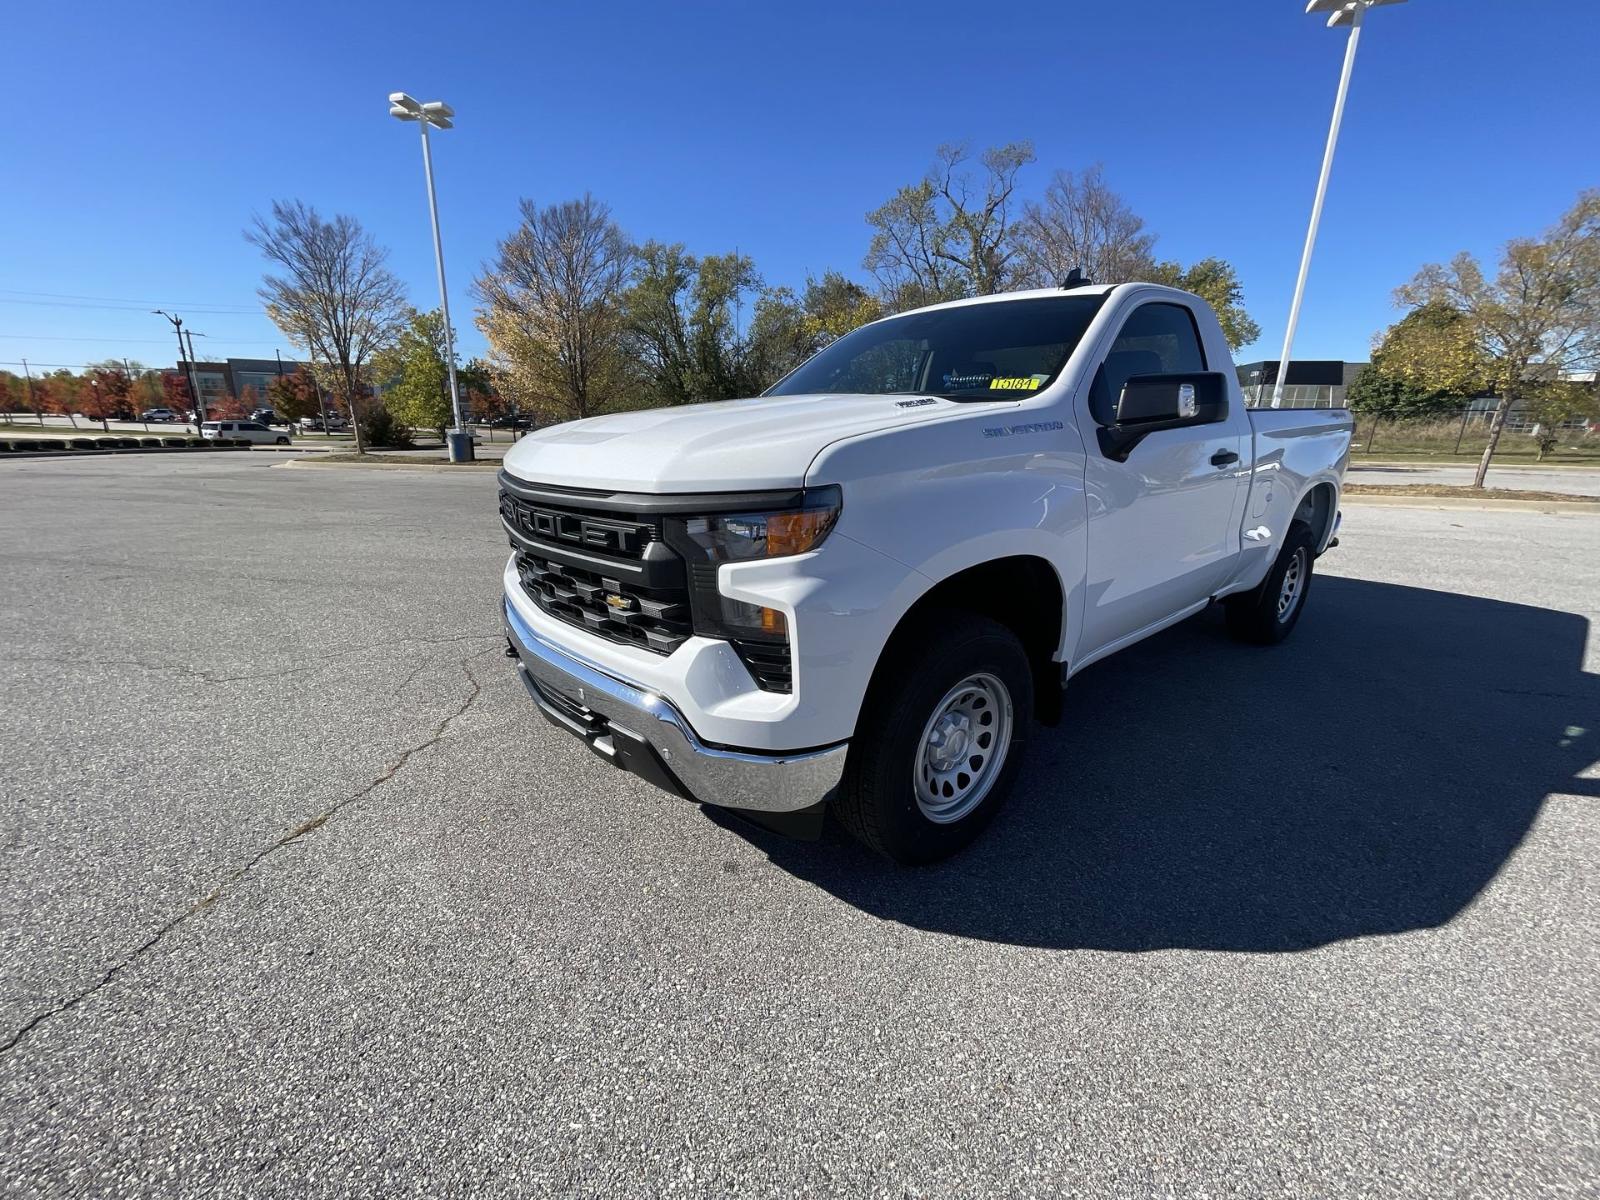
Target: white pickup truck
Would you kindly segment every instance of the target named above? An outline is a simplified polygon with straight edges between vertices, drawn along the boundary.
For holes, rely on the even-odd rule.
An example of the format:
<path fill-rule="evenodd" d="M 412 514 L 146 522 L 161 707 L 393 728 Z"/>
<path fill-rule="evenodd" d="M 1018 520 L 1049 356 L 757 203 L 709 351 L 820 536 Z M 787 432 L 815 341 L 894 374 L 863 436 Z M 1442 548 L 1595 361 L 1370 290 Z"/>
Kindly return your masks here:
<path fill-rule="evenodd" d="M 1206 302 L 1174 288 L 1132 283 L 1021 292 L 942 304 L 882 319 L 838 339 L 758 398 L 607 415 L 544 429 L 517 442 L 500 473 L 500 511 L 513 548 L 503 576 L 508 651 L 539 710 L 612 762 L 685 799 L 733 809 L 800 837 L 820 831 L 825 805 L 866 844 L 900 862 L 929 862 L 962 847 L 990 819 L 1010 786 L 1033 720 L 1055 721 L 1065 681 L 1085 666 L 1222 600 L 1231 630 L 1250 643 L 1279 642 L 1302 615 L 1315 558 L 1334 542 L 1352 425 L 1344 410 L 1247 411 L 1220 326 Z"/>

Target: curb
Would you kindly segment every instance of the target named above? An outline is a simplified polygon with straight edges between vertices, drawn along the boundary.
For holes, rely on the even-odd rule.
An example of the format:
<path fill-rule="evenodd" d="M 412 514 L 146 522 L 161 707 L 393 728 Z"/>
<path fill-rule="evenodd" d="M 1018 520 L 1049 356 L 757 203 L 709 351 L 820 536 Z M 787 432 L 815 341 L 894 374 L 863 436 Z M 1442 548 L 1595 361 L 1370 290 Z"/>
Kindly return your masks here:
<path fill-rule="evenodd" d="M 1466 460 L 1419 458 L 1399 459 L 1368 459 L 1352 457 L 1349 464 L 1350 468 L 1414 469 L 1421 470 L 1444 468 L 1476 469 L 1478 459 Z M 1590 459 L 1579 462 L 1527 462 L 1497 459 L 1490 467 L 1491 474 L 1497 470 L 1560 471 L 1600 471 L 1600 462 Z"/>
<path fill-rule="evenodd" d="M 424 461 L 414 462 L 375 461 L 366 463 L 332 462 L 315 458 L 297 458 L 273 464 L 273 469 L 302 468 L 333 469 L 423 471 L 421 472 L 463 474 L 476 472 L 491 468 L 499 469 L 500 460 L 477 460 L 472 464 L 458 464 Z"/>
<path fill-rule="evenodd" d="M 1351 495 L 1347 493 L 1340 496 L 1341 508 L 1356 505 L 1403 508 L 1426 508 L 1451 511 L 1515 511 L 1557 513 L 1576 513 L 1600 516 L 1600 503 L 1503 499 L 1487 499 L 1477 500 L 1427 496 L 1412 497 L 1385 495 Z"/>

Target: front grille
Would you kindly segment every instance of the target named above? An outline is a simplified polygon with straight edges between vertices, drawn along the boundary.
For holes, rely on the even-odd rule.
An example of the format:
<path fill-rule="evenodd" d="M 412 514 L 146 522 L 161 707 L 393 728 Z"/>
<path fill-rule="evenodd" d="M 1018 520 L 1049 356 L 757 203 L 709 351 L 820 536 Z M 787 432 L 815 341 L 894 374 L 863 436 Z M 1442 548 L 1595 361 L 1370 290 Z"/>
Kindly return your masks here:
<path fill-rule="evenodd" d="M 613 641 L 639 646 L 660 654 L 669 654 L 693 634 L 687 594 L 681 589 L 649 589 L 571 564 L 557 562 L 528 549 L 517 552 L 516 565 L 524 590 L 545 613 Z"/>
<path fill-rule="evenodd" d="M 716 563 L 686 562 L 680 545 L 669 544 L 664 516 L 617 503 L 614 498 L 520 483 L 503 473 L 499 507 L 515 551 L 515 565 L 523 590 L 544 613 L 603 638 L 668 656 L 695 633 L 697 605 L 701 633 L 727 639 L 759 688 L 786 694 L 793 690 L 793 668 L 788 640 L 741 640 L 739 628 L 722 621 Z"/>

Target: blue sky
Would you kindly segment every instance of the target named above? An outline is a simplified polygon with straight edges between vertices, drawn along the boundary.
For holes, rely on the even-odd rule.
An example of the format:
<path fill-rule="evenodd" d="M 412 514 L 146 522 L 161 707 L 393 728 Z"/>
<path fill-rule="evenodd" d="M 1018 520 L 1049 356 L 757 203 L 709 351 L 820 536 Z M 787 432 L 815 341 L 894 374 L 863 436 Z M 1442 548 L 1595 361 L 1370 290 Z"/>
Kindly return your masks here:
<path fill-rule="evenodd" d="M 1033 140 L 1040 160 L 1024 176 L 1024 190 L 1037 195 L 1053 170 L 1098 163 L 1160 238 L 1158 253 L 1185 261 L 1215 253 L 1236 263 L 1263 338 L 1239 358 L 1277 356 L 1345 39 L 1292 0 L 946 3 L 421 4 L 392 0 L 385 4 L 21 5 L 7 15 L 9 117 L 0 128 L 0 361 L 69 365 L 112 355 L 171 362 L 171 328 L 147 311 L 153 301 L 182 311 L 211 356 L 266 356 L 288 347 L 253 298 L 263 265 L 239 231 L 276 197 L 357 216 L 385 246 L 420 308 L 437 304 L 417 135 L 385 114 L 390 90 L 452 102 L 459 124 L 434 143 L 447 262 L 464 353 L 483 349 L 471 322 L 470 279 L 514 225 L 519 197 L 547 202 L 593 191 L 635 239 L 683 240 L 693 252 L 745 251 L 773 284 L 794 284 L 831 266 L 864 279 L 865 212 L 925 170 L 939 142 Z M 1364 36 L 1296 348 L 1297 357 L 1364 357 L 1371 334 L 1395 318 L 1389 294 L 1421 264 L 1466 249 L 1490 256 L 1507 237 L 1539 232 L 1600 178 L 1600 90 L 1593 86 L 1600 8 L 1587 0 L 1416 0 L 1372 13 Z"/>

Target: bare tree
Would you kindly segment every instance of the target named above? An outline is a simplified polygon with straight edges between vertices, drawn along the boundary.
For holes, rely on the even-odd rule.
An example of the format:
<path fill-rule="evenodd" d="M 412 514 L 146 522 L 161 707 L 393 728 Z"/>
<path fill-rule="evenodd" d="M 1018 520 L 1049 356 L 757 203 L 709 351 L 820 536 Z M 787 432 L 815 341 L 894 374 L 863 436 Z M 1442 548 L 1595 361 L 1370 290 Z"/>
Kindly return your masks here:
<path fill-rule="evenodd" d="M 1025 141 L 988 149 L 981 155 L 982 185 L 975 182 L 971 173 L 962 169 L 968 158 L 965 146 L 943 146 L 938 150 L 937 187 L 949 211 L 949 240 L 943 254 L 964 274 L 976 295 L 997 293 L 1009 285 L 1015 248 L 1012 243 L 1012 201 L 1020 168 L 1034 161 L 1032 143 Z"/>
<path fill-rule="evenodd" d="M 363 452 L 360 403 L 367 390 L 366 367 L 371 355 L 394 339 L 408 314 L 403 285 L 386 267 L 387 251 L 377 245 L 354 218 L 340 214 L 327 222 L 303 202 L 273 202 L 271 221 L 258 215 L 243 236 L 284 273 L 265 277 L 259 292 L 273 321 L 290 341 L 306 349 L 313 361 L 321 359 L 333 390 L 349 406 L 358 454 Z"/>
<path fill-rule="evenodd" d="M 1146 231 L 1144 222 L 1105 181 L 1102 167 L 1097 164 L 1082 172 L 1058 171 L 1046 189 L 1043 201 L 1026 203 L 1016 231 L 1018 281 L 1036 287 L 1054 287 L 1076 266 L 1096 282 L 1117 283 L 1150 277 L 1156 236 Z"/>
<path fill-rule="evenodd" d="M 1001 291 L 1010 283 L 1013 254 L 1012 210 L 1018 172 L 1035 158 L 1031 144 L 1025 141 L 987 149 L 980 158 L 981 173 L 967 169 L 970 159 L 966 145 L 948 144 L 938 148 L 935 165 L 919 183 L 899 189 L 890 200 L 866 216 L 875 231 L 863 264 L 878 279 L 888 306 L 895 310 L 967 295 L 983 295 Z"/>
<path fill-rule="evenodd" d="M 634 256 L 628 239 L 612 219 L 610 208 L 586 193 L 582 198 L 541 208 L 528 199 L 521 201 L 522 222 L 511 236 L 499 243 L 497 255 L 474 283 L 482 304 L 477 323 L 490 342 L 492 363 L 500 386 L 520 404 L 560 419 L 583 418 L 620 399 L 628 386 L 619 300 L 628 282 Z"/>
<path fill-rule="evenodd" d="M 1575 205 L 1543 237 L 1514 239 L 1503 250 L 1497 275 L 1489 280 L 1475 258 L 1464 251 L 1445 265 L 1429 264 L 1395 293 L 1398 304 L 1415 307 L 1437 303 L 1457 312 L 1465 322 L 1468 338 L 1457 354 L 1479 364 L 1499 394 L 1487 446 L 1478 467 L 1473 486 L 1482 488 L 1511 408 L 1536 380 L 1558 380 L 1563 373 L 1593 368 L 1600 360 L 1600 188 L 1581 192 Z M 1438 381 L 1440 355 L 1420 343 L 1394 363 L 1408 380 L 1427 386 Z"/>

